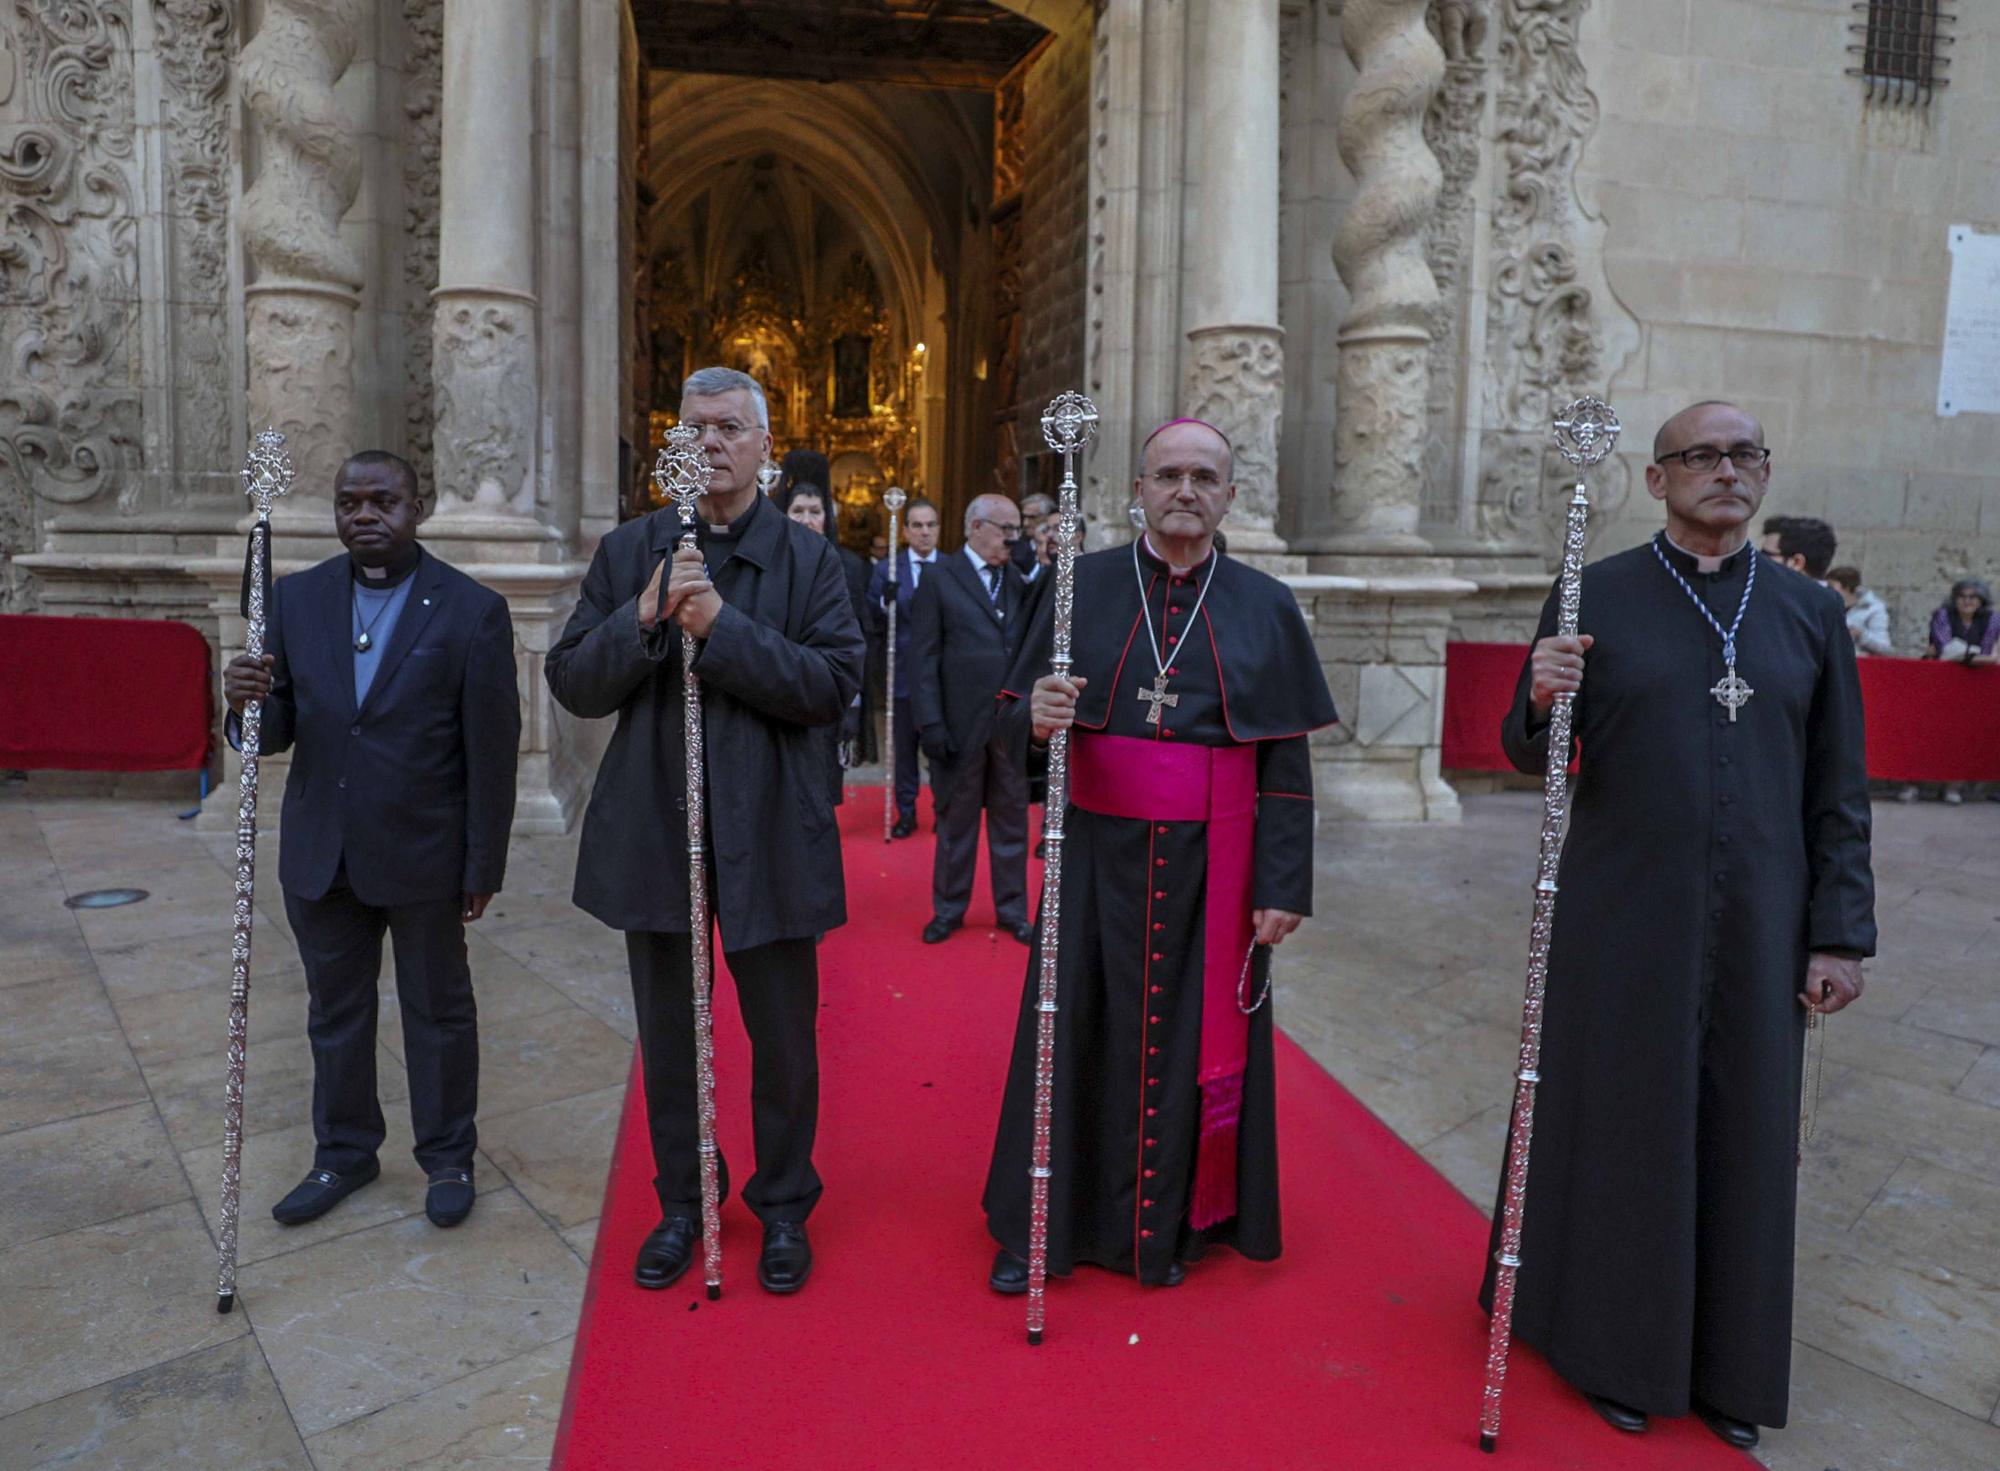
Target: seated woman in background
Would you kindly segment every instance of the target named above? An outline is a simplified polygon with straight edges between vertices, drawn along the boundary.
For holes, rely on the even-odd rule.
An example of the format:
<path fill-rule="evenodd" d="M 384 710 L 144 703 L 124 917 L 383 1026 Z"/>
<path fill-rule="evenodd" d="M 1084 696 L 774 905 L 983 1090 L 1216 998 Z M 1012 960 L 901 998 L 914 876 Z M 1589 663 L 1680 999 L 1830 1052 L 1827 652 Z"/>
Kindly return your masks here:
<path fill-rule="evenodd" d="M 1934 612 L 1925 657 L 1972 666 L 1992 666 L 2000 662 L 1995 646 L 2000 644 L 2000 616 L 1996 616 L 1990 589 L 1980 579 L 1966 578 L 1953 583 L 1949 599 Z M 1964 802 L 1965 783 L 1946 783 L 1942 790 L 1942 800 L 1951 805 Z M 1909 787 L 1897 795 L 1904 801 L 1915 800 L 1915 787 Z"/>

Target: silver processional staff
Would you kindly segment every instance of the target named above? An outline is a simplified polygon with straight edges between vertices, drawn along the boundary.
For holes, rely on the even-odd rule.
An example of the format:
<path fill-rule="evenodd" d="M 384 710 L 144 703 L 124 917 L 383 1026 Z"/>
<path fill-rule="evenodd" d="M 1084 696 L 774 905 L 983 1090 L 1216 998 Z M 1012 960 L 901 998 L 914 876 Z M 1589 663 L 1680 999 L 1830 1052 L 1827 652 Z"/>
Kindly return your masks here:
<path fill-rule="evenodd" d="M 1060 901 L 1067 786 L 1068 728 L 1052 732 L 1048 745 L 1044 825 L 1045 865 L 1040 920 L 1040 957 L 1032 1162 L 1027 1337 L 1031 1346 L 1042 1342 L 1045 1316 L 1055 1014 L 1057 1010 Z M 1099 414 L 1092 401 L 1070 390 L 1051 401 L 1040 422 L 1046 443 L 1062 456 L 1063 476 L 1059 492 L 1052 672 L 1066 679 L 1070 670 L 1077 526 L 1079 518 L 1076 460 L 1096 435 Z"/>
<path fill-rule="evenodd" d="M 1480 1429 L 1480 1449 L 1490 1453 L 1497 1447 L 1504 1382 L 1511 1345 L 1511 1321 L 1520 1254 L 1547 976 L 1571 758 L 1572 692 L 1557 693 L 1549 720 L 1543 811 L 1526 987 L 1502 1211 L 1502 1231 L 1495 1278 Z M 1552 425 L 1557 449 L 1578 473 L 1568 508 L 1558 599 L 1557 636 L 1577 635 L 1589 500 L 1585 471 L 1610 455 L 1622 427 L 1609 405 L 1600 399 L 1584 396 L 1559 412 Z"/>
<path fill-rule="evenodd" d="M 691 962 L 705 1283 L 707 1299 L 715 1301 L 721 1296 L 721 1256 L 711 1000 L 711 945 L 705 857 L 705 777 L 702 705 L 699 681 L 693 667 L 699 651 L 694 634 L 681 629 Z M 667 432 L 667 446 L 659 452 L 653 476 L 657 489 L 678 508 L 683 533 L 677 550 L 696 546 L 697 500 L 707 492 L 713 469 L 700 442 L 700 430 L 682 424 Z"/>
<path fill-rule="evenodd" d="M 253 921 L 262 699 L 247 701 L 240 722 L 240 769 L 236 880 L 233 905 L 232 976 L 226 1067 L 223 1173 L 218 1222 L 218 1313 L 230 1313 L 235 1302 L 244 1090 L 247 1055 L 247 1018 Z M 270 576 L 270 514 L 276 501 L 291 490 L 295 476 L 283 434 L 269 427 L 255 435 L 242 476 L 255 516 L 249 537 L 242 608 L 246 624 L 245 655 L 256 661 L 264 656 Z"/>
<path fill-rule="evenodd" d="M 891 842 L 895 817 L 895 697 L 897 621 L 898 612 L 897 553 L 898 514 L 908 499 L 902 488 L 892 485 L 885 490 L 882 499 L 887 510 L 886 635 L 885 689 L 886 693 L 884 754 L 887 769 L 884 800 L 884 843 Z"/>

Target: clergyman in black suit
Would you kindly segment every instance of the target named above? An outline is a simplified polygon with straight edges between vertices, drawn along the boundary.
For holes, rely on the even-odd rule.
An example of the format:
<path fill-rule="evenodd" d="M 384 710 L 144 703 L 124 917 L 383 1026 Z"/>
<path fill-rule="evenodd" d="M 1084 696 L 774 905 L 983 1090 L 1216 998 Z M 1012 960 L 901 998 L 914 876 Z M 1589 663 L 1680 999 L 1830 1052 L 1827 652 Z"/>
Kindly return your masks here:
<path fill-rule="evenodd" d="M 387 1132 L 376 1092 L 377 992 L 385 932 L 393 944 L 417 1162 L 427 1176 L 426 1213 L 437 1226 L 456 1226 L 472 1209 L 478 1070 L 476 1010 L 464 930 L 501 888 L 515 801 L 520 709 L 511 621 L 505 599 L 418 546 L 421 501 L 415 470 L 394 454 L 366 450 L 345 462 L 334 483 L 335 531 L 346 552 L 273 584 L 262 662 L 238 655 L 223 672 L 233 745 L 246 702 L 262 699 L 261 751 L 293 753 L 282 806 L 279 882 L 308 983 L 316 1157 L 305 1179 L 272 1209 L 287 1226 L 315 1219 L 379 1174 L 377 1154 Z"/>
<path fill-rule="evenodd" d="M 1009 498 L 991 493 L 976 497 L 966 511 L 966 540 L 961 553 L 940 556 L 932 574 L 923 578 L 910 605 L 910 700 L 919 741 L 931 761 L 937 835 L 933 871 L 933 915 L 921 938 L 938 944 L 962 925 L 974 882 L 981 812 L 985 813 L 996 922 L 1025 944 L 1033 938 L 1026 905 L 1026 816 L 1028 799 L 1025 771 L 992 742 L 997 698 L 1012 656 L 1025 589 L 1008 549 L 1021 534 L 1020 512 Z"/>

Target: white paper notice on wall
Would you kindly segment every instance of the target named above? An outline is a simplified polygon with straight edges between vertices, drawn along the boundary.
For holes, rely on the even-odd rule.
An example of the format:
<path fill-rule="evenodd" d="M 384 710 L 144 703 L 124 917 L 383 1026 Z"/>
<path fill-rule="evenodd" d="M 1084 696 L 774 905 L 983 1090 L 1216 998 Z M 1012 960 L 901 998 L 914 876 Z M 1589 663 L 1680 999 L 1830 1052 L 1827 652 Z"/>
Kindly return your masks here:
<path fill-rule="evenodd" d="M 1965 413 L 2000 413 L 2000 235 L 1982 234 L 1963 224 L 1947 228 L 1952 261 L 1936 412 L 1943 417 Z"/>

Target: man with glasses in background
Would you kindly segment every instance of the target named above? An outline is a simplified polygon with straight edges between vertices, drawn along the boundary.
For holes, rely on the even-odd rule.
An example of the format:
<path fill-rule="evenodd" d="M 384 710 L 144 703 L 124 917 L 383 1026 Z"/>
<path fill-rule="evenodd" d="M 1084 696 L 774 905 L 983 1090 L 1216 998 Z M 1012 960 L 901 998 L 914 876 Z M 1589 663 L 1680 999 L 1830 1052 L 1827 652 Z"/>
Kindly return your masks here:
<path fill-rule="evenodd" d="M 700 1232 L 681 631 L 700 641 L 694 669 L 702 685 L 710 905 L 754 1053 L 750 1094 L 757 1169 L 741 1194 L 765 1228 L 757 1277 L 765 1290 L 785 1295 L 803 1287 L 813 1262 L 804 1224 L 822 1190 L 812 1159 L 818 1100 L 816 939 L 847 919 L 830 794 L 812 728 L 839 722 L 860 686 L 865 648 L 835 544 L 787 516 L 759 491 L 757 475 L 771 448 L 766 401 L 757 380 L 728 368 L 705 368 L 685 379 L 679 421 L 698 430 L 714 476 L 698 507 L 697 546 L 678 550 L 684 531 L 673 505 L 621 525 L 601 539 L 568 626 L 546 659 L 553 698 L 582 718 L 617 717 L 584 821 L 573 896 L 578 906 L 625 934 L 662 1220 L 639 1248 L 634 1277 L 641 1288 L 666 1288 L 687 1270 Z"/>
<path fill-rule="evenodd" d="M 1650 1416 L 1695 1413 L 1725 1442 L 1744 1449 L 1787 1420 L 1802 1053 L 1809 1013 L 1832 1014 L 1856 998 L 1876 939 L 1859 679 L 1840 601 L 1825 588 L 1759 557 L 1749 531 L 1770 483 L 1770 456 L 1759 422 L 1734 404 L 1704 401 L 1672 417 L 1658 432 L 1645 479 L 1667 522 L 1651 542 L 1593 563 L 1583 573 L 1579 634 L 1556 637 L 1557 595 L 1552 592 L 1501 737 L 1520 771 L 1543 772 L 1554 699 L 1571 694 L 1579 759 L 1549 956 L 1545 1025 L 1513 1326 L 1618 1430 L 1643 1432 Z"/>
<path fill-rule="evenodd" d="M 985 815 L 995 923 L 1025 945 L 1031 938 L 1026 899 L 1027 781 L 1025 768 L 992 743 L 996 699 L 1013 654 L 1025 589 L 1009 550 L 1022 536 L 1021 514 L 1012 500 L 990 492 L 976 497 L 966 511 L 964 547 L 959 555 L 940 555 L 934 569 L 920 580 L 910 601 L 910 713 L 931 767 L 936 833 L 933 872 L 933 916 L 921 934 L 925 943 L 940 943 L 962 926 L 974 883 L 981 814 Z"/>

